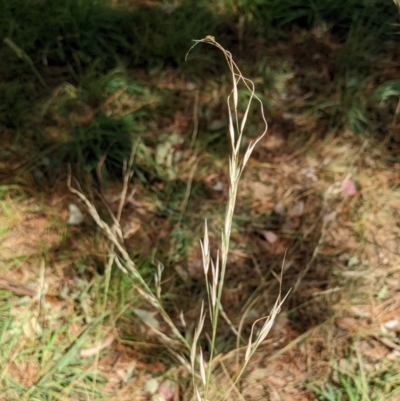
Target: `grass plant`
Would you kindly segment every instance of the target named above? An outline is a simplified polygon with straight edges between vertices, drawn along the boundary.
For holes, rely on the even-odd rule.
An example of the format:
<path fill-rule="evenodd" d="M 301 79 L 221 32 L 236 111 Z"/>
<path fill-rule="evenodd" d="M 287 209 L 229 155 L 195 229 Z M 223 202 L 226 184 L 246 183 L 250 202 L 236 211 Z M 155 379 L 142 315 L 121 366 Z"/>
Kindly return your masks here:
<path fill-rule="evenodd" d="M 210 362 L 206 365 L 204 361 L 202 349 L 200 347 L 198 360 L 203 389 L 199 391 L 198 386 L 194 383 L 198 400 L 208 400 L 208 396 L 213 368 L 212 363 L 214 357 L 219 317 L 223 310 L 221 306 L 221 300 L 226 270 L 228 265 L 229 248 L 233 218 L 240 178 L 254 148 L 267 132 L 268 126 L 263 113 L 262 103 L 255 94 L 253 82 L 244 77 L 233 60 L 231 53 L 226 50 L 210 35 L 203 39 L 195 42 L 195 46 L 199 43 L 205 43 L 213 45 L 223 52 L 232 75 L 233 89 L 227 100 L 229 112 L 229 135 L 232 153 L 229 159 L 229 172 L 230 184 L 224 224 L 221 234 L 221 245 L 215 261 L 211 257 L 207 223 L 205 223 L 204 239 L 201 243 L 204 272 L 208 297 L 209 315 L 211 322 L 212 329 L 210 349 Z M 255 140 L 250 143 L 242 159 L 240 155 L 241 144 L 253 96 L 261 105 L 261 113 L 265 128 Z M 270 315 L 266 318 L 253 343 L 253 330 L 250 336 L 242 367 L 234 379 L 233 386 L 235 386 L 259 344 L 266 338 L 280 309 L 283 300 L 279 297 Z M 202 331 L 206 314 L 202 306 L 199 323 L 195 331 L 191 352 L 191 361 L 192 371 L 195 371 L 196 357 L 199 337 Z M 242 118 L 240 120 L 238 107 L 239 97 L 239 86 L 242 82 L 251 94 Z M 228 397 L 227 393 L 224 398 Z"/>
<path fill-rule="evenodd" d="M 340 401 L 345 399 L 351 401 L 372 401 L 397 400 L 400 393 L 398 386 L 400 379 L 399 372 L 387 363 L 382 364 L 376 368 L 372 366 L 366 367 L 365 361 L 358 355 L 356 367 L 347 366 L 343 367 L 335 366 L 333 372 L 334 380 L 330 379 L 327 384 L 318 386 L 310 386 L 321 401 Z"/>
<path fill-rule="evenodd" d="M 94 320 L 75 338 L 71 335 L 74 325 L 81 324 L 80 317 L 76 317 L 59 325 L 60 315 L 56 316 L 51 312 L 49 319 L 43 316 L 49 305 L 43 306 L 43 311 L 35 304 L 36 300 L 29 302 L 26 298 L 22 298 L 19 303 L 14 303 L 11 307 L 9 299 L 5 304 L 11 308 L 7 311 L 3 309 L 0 323 L 1 359 L 4 363 L 0 372 L 0 379 L 2 383 L 2 397 L 7 400 L 52 399 L 58 399 L 80 397 L 82 392 L 94 399 L 100 395 L 91 392 L 92 373 L 86 369 L 85 362 L 79 357 L 79 353 L 88 336 L 98 324 L 101 319 Z"/>
<path fill-rule="evenodd" d="M 201 42 L 211 44 L 223 52 L 232 75 L 233 85 L 232 92 L 227 99 L 229 111 L 229 134 L 231 145 L 231 155 L 229 159 L 229 170 L 230 184 L 224 223 L 221 234 L 221 248 L 215 261 L 211 257 L 207 221 L 205 225 L 204 237 L 201 243 L 203 267 L 208 297 L 208 311 L 212 329 L 210 336 L 209 352 L 210 356 L 207 364 L 204 360 L 202 348 L 199 348 L 199 341 L 202 333 L 207 312 L 202 304 L 198 324 L 194 332 L 192 343 L 189 343 L 179 331 L 163 306 L 161 295 L 161 288 L 163 265 L 158 261 L 155 276 L 156 289 L 155 293 L 145 280 L 130 257 L 123 244 L 120 222 L 121 214 L 126 197 L 126 189 L 132 174 L 133 153 L 124 170 L 124 188 L 122 192 L 119 210 L 117 216 L 112 216 L 114 224 L 110 226 L 103 221 L 94 206 L 83 193 L 73 188 L 70 180 L 68 184 L 69 189 L 83 201 L 92 217 L 111 243 L 110 256 L 107 271 L 107 281 L 109 281 L 111 268 L 114 263 L 124 272 L 130 275 L 137 283 L 136 288 L 146 301 L 159 312 L 172 331 L 173 335 L 170 339 L 161 332 L 156 331 L 161 340 L 172 349 L 176 341 L 190 356 L 190 364 L 186 360 L 185 351 L 183 355 L 174 350 L 173 354 L 191 371 L 193 379 L 193 386 L 198 400 L 208 400 L 216 348 L 217 331 L 220 315 L 226 320 L 234 332 L 238 333 L 222 309 L 221 300 L 228 260 L 231 230 L 239 182 L 241 176 L 255 146 L 263 137 L 267 130 L 267 123 L 261 106 L 262 119 L 265 125 L 264 129 L 255 141 L 251 142 L 242 158 L 240 154 L 241 146 L 248 115 L 253 97 L 262 105 L 261 101 L 255 96 L 253 83 L 242 75 L 229 52 L 224 49 L 213 37 L 209 36 L 204 39 L 196 41 L 195 45 Z M 248 363 L 258 347 L 267 336 L 284 300 L 279 296 L 269 316 L 258 320 L 255 324 L 259 321 L 265 321 L 253 340 L 253 329 L 247 346 L 242 367 L 234 379 L 232 387 L 236 386 Z M 239 117 L 239 86 L 242 82 L 250 92 L 250 98 L 241 120 Z M 198 377 L 201 377 L 201 388 L 198 384 Z M 230 394 L 225 394 L 223 399 L 227 398 Z"/>

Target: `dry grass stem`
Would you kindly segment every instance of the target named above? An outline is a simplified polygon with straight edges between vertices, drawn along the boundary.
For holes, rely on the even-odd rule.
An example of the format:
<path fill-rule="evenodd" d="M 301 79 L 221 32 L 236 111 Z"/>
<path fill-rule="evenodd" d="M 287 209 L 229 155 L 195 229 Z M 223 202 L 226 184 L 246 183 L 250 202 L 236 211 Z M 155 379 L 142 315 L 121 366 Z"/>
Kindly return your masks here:
<path fill-rule="evenodd" d="M 99 228 L 100 228 L 119 254 L 120 256 L 116 254 L 114 259 L 118 268 L 125 273 L 129 273 L 138 283 L 136 287 L 145 300 L 151 304 L 158 311 L 159 311 L 163 319 L 168 325 L 176 337 L 184 348 L 190 349 L 189 344 L 179 331 L 162 305 L 160 299 L 154 294 L 149 286 L 143 278 L 137 268 L 135 264 L 130 257 L 122 241 L 116 232 L 122 232 L 119 222 L 114 218 L 114 224 L 117 224 L 113 229 L 100 217 L 95 207 L 83 193 L 72 187 L 71 182 L 71 173 L 68 177 L 67 185 L 70 191 L 79 197 L 87 207 L 89 213 Z M 156 333 L 165 341 L 165 336 L 161 336 L 160 333 Z"/>
<path fill-rule="evenodd" d="M 214 46 L 223 52 L 229 68 L 231 72 L 233 88 L 227 99 L 229 122 L 229 135 L 231 146 L 231 154 L 229 158 L 229 192 L 225 215 L 224 224 L 221 234 L 221 240 L 220 249 L 214 262 L 211 257 L 207 220 L 205 224 L 204 237 L 200 243 L 209 304 L 209 309 L 212 331 L 210 349 L 210 360 L 205 368 L 203 358 L 198 359 L 202 378 L 204 368 L 206 372 L 206 380 L 202 380 L 203 387 L 201 391 L 195 387 L 198 400 L 202 392 L 204 400 L 208 400 L 214 357 L 219 315 L 223 316 L 237 336 L 239 335 L 224 312 L 221 304 L 221 300 L 227 264 L 232 223 L 240 177 L 256 145 L 266 134 L 268 127 L 264 114 L 262 102 L 255 94 L 254 83 L 243 76 L 240 70 L 234 61 L 230 52 L 226 50 L 210 35 L 203 39 L 194 41 L 195 43 L 189 51 L 199 43 L 206 43 Z M 241 159 L 240 150 L 244 132 L 251 105 L 254 98 L 260 104 L 261 114 L 264 124 L 264 129 L 254 141 L 250 143 Z M 253 329 L 247 348 L 244 362 L 233 383 L 234 388 L 250 359 L 258 347 L 262 343 L 269 332 L 284 300 L 279 297 L 254 342 L 252 341 Z M 250 93 L 250 98 L 245 107 L 243 117 L 239 119 L 239 92 L 238 88 L 241 82 Z M 192 351 L 194 357 L 197 346 L 196 342 L 203 325 L 203 316 L 193 340 Z M 211 280 L 207 277 L 211 266 Z M 223 399 L 230 395 L 230 389 Z M 192 365 L 194 369 L 194 362 L 192 358 Z"/>
<path fill-rule="evenodd" d="M 205 222 L 204 235 L 203 239 L 200 243 L 202 254 L 202 260 L 208 298 L 208 304 L 212 330 L 209 353 L 209 363 L 205 362 L 202 349 L 198 345 L 204 327 L 206 312 L 202 301 L 199 321 L 195 330 L 191 345 L 180 332 L 162 305 L 161 292 L 161 285 L 163 266 L 159 261 L 155 275 L 156 293 L 154 294 L 139 272 L 135 264 L 130 257 L 124 245 L 120 222 L 128 190 L 128 185 L 132 176 L 132 168 L 136 147 L 133 147 L 129 160 L 123 162 L 123 186 L 116 217 L 108 207 L 113 223 L 112 228 L 101 218 L 95 207 L 83 193 L 72 187 L 70 173 L 67 183 L 69 190 L 80 198 L 87 208 L 89 213 L 111 244 L 107 270 L 109 276 L 113 263 L 126 274 L 130 274 L 136 281 L 135 288 L 143 298 L 159 312 L 174 334 L 176 341 L 153 327 L 149 327 L 163 342 L 181 363 L 191 371 L 194 391 L 198 400 L 208 400 L 211 378 L 215 356 L 215 343 L 217 335 L 218 320 L 220 315 L 226 320 L 231 330 L 238 336 L 240 335 L 224 311 L 221 302 L 229 251 L 229 247 L 232 223 L 240 177 L 256 145 L 266 134 L 268 128 L 261 101 L 255 94 L 254 82 L 244 77 L 233 60 L 231 53 L 227 51 L 209 35 L 204 39 L 195 41 L 195 45 L 202 42 L 213 45 L 222 51 L 225 57 L 232 76 L 233 88 L 227 99 L 229 114 L 229 134 L 231 146 L 231 154 L 229 158 L 229 179 L 230 183 L 223 227 L 221 233 L 221 244 L 215 260 L 211 257 L 210 244 L 207 221 Z M 236 385 L 248 363 L 258 347 L 266 338 L 284 301 L 279 296 L 270 314 L 266 319 L 261 329 L 253 342 L 253 335 L 255 324 L 264 319 L 259 319 L 254 323 L 249 341 L 246 350 L 244 361 L 224 399 L 226 399 L 231 391 Z M 240 155 L 241 145 L 251 105 L 254 99 L 260 104 L 261 114 L 264 124 L 264 129 L 254 141 L 250 142 L 243 156 Z M 239 92 L 238 88 L 241 83 L 250 93 L 250 98 L 247 103 L 242 118 L 239 118 Z M 182 346 L 188 350 L 190 355 L 190 363 L 186 361 L 185 357 L 179 354 L 175 350 L 177 346 Z M 198 379 L 202 384 L 202 389 L 198 389 Z"/>

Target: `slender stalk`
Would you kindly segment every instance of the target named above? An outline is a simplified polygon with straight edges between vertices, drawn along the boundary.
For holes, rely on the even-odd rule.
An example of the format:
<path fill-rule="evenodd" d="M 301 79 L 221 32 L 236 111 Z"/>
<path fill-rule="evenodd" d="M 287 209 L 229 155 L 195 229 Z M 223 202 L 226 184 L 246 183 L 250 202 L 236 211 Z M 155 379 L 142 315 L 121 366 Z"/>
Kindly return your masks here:
<path fill-rule="evenodd" d="M 214 357 L 215 347 L 215 343 L 217 335 L 218 323 L 220 308 L 219 306 L 221 301 L 227 264 L 230 240 L 230 236 L 233 216 L 236 200 L 238 184 L 238 181 L 234 182 L 231 182 L 225 220 L 225 227 L 221 237 L 221 271 L 218 284 L 217 301 L 212 318 L 212 331 L 210 355 L 209 359 L 210 361 L 207 367 L 206 378 L 206 384 L 204 394 L 205 401 L 207 400 L 212 370 L 212 362 Z"/>
<path fill-rule="evenodd" d="M 85 204 L 90 214 L 96 223 L 118 252 L 120 256 L 115 256 L 116 265 L 125 273 L 129 272 L 133 278 L 137 280 L 139 284 L 138 289 L 143 297 L 147 301 L 160 312 L 162 317 L 185 348 L 190 351 L 191 347 L 187 340 L 185 338 L 179 331 L 163 306 L 160 299 L 155 296 L 147 283 L 140 274 L 120 239 L 116 232 L 122 232 L 119 223 L 114 216 L 115 230 L 113 229 L 102 220 L 93 204 L 91 204 L 87 197 L 84 194 L 72 187 L 71 182 L 71 176 L 69 173 L 67 185 L 70 191 L 78 196 Z M 120 258 L 122 259 L 124 263 L 121 262 Z"/>
<path fill-rule="evenodd" d="M 210 315 L 212 330 L 209 361 L 207 365 L 203 399 L 207 401 L 209 393 L 217 333 L 219 316 L 222 307 L 221 301 L 228 259 L 231 232 L 233 216 L 236 203 L 239 181 L 244 168 L 255 146 L 265 134 L 268 127 L 261 106 L 262 117 L 265 124 L 265 129 L 255 142 L 249 144 L 242 161 L 240 161 L 240 150 L 241 142 L 249 111 L 253 98 L 256 98 L 262 106 L 262 104 L 255 94 L 253 82 L 243 77 L 239 69 L 233 60 L 231 53 L 226 50 L 211 36 L 208 36 L 201 40 L 194 40 L 195 43 L 189 51 L 195 46 L 201 42 L 210 44 L 220 49 L 224 54 L 232 76 L 233 89 L 227 100 L 229 112 L 229 133 L 232 153 L 229 159 L 229 175 L 230 179 L 229 192 L 224 221 L 224 226 L 221 235 L 221 266 L 219 271 L 219 260 L 214 264 L 212 260 L 210 262 L 210 254 L 207 224 L 206 225 L 204 239 L 201 244 L 203 256 L 203 263 L 206 280 L 207 292 L 210 305 Z M 238 85 L 242 82 L 251 93 L 251 95 L 242 120 L 239 119 L 238 107 Z M 212 275 L 213 279 L 210 284 L 207 277 L 210 263 L 212 267 Z M 200 369 L 204 371 L 204 364 L 200 357 Z M 197 388 L 195 388 L 198 399 L 199 393 Z M 196 343 L 191 346 L 196 348 Z"/>

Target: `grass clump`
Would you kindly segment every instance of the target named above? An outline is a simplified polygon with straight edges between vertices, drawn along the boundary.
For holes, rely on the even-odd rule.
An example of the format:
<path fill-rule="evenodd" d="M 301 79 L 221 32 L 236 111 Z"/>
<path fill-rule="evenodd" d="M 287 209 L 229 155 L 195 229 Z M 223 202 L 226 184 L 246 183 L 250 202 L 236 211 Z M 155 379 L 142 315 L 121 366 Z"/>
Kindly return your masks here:
<path fill-rule="evenodd" d="M 345 400 L 354 401 L 369 400 L 373 401 L 384 400 L 396 400 L 400 393 L 398 386 L 400 380 L 400 376 L 397 370 L 387 362 L 376 368 L 372 366 L 367 367 L 359 354 L 358 362 L 358 366 L 354 367 L 349 366 L 335 367 L 333 373 L 334 379 L 325 385 L 321 386 L 310 386 L 320 401 L 338 401 Z"/>
<path fill-rule="evenodd" d="M 82 2 L 78 0 L 64 2 L 59 0 L 38 2 L 30 4 L 20 0 L 12 2 L 2 2 L 2 17 L 0 21 L 0 35 L 21 48 L 34 65 L 45 67 L 68 65 L 78 73 L 90 67 L 104 73 L 122 63 L 137 65 L 142 64 L 153 65 L 159 62 L 168 64 L 181 65 L 184 54 L 182 50 L 190 39 L 190 35 L 200 34 L 207 29 L 214 30 L 216 25 L 215 17 L 203 3 L 184 2 L 171 13 L 159 6 L 135 7 L 128 13 L 120 7 L 112 7 L 108 0 Z M 5 61 L 15 64 L 18 55 L 13 48 L 5 48 L 2 55 Z M 17 64 L 17 72 L 22 73 L 27 65 L 21 62 Z M 36 22 L 42 20 L 42 25 Z"/>
<path fill-rule="evenodd" d="M 95 320 L 79 333 L 75 332 L 76 327 L 81 324 L 80 317 L 74 317 L 68 321 L 63 319 L 61 310 L 54 310 L 49 314 L 50 305 L 45 302 L 41 304 L 42 310 L 36 305 L 36 300 L 30 301 L 25 298 L 11 304 L 9 294 L 6 303 L 9 307 L 8 312 L 3 311 L 0 321 L 1 360 L 4 362 L 0 372 L 4 398 L 10 400 L 45 399 L 63 397 L 81 397 L 83 393 L 95 399 L 101 394 L 96 391 L 92 392 L 93 374 L 87 370 L 86 362 L 79 357 L 79 353 L 89 334 L 99 324 L 99 319 Z M 43 313 L 47 313 L 46 318 Z"/>

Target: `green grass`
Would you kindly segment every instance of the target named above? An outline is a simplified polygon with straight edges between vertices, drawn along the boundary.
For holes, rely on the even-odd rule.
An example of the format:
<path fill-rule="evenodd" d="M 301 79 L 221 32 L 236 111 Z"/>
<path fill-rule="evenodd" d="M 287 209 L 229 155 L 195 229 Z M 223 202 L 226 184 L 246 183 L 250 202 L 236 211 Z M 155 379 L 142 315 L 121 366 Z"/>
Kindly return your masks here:
<path fill-rule="evenodd" d="M 79 273 L 79 277 L 72 285 L 63 287 L 58 298 L 50 303 L 43 298 L 39 303 L 28 297 L 16 298 L 10 291 L 0 290 L 0 358 L 3 362 L 0 372 L 0 390 L 4 398 L 11 401 L 22 400 L 108 399 L 100 388 L 110 379 L 97 368 L 96 356 L 84 357 L 79 354 L 82 350 L 94 347 L 105 338 L 110 326 L 117 326 L 122 339 L 128 335 L 124 328 L 124 320 L 137 321 L 137 333 L 141 332 L 140 323 L 137 317 L 129 315 L 129 310 L 140 307 L 143 303 L 134 288 L 132 279 L 120 275 L 118 270 L 112 275 L 110 289 L 106 288 L 104 277 L 82 261 L 76 261 L 74 268 Z M 146 278 L 151 278 L 152 274 L 143 264 L 141 271 Z M 143 342 L 148 337 L 144 335 Z"/>
<path fill-rule="evenodd" d="M 400 381 L 400 374 L 394 365 L 388 361 L 383 363 L 379 368 L 370 367 L 366 368 L 363 361 L 359 359 L 359 365 L 355 368 L 348 367 L 344 368 L 334 367 L 335 382 L 330 380 L 327 384 L 320 386 L 310 386 L 321 401 L 340 401 L 344 400 L 353 401 L 362 401 L 366 400 L 371 401 L 396 400 L 400 393 L 399 385 Z"/>
<path fill-rule="evenodd" d="M 316 26 L 325 25 L 341 38 L 346 37 L 353 22 L 363 19 L 367 19 L 375 25 L 380 27 L 386 25 L 384 35 L 394 34 L 394 27 L 389 25 L 396 20 L 396 8 L 392 1 L 387 0 L 382 2 L 374 0 L 341 0 L 337 1 L 309 0 L 294 1 L 290 0 L 220 0 L 216 3 L 222 9 L 233 14 L 237 13 L 245 17 L 249 29 L 256 33 L 272 38 L 289 24 L 296 24 L 304 28 L 310 29 Z"/>
<path fill-rule="evenodd" d="M 98 325 L 98 320 L 86 327 L 77 338 L 70 334 L 71 325 L 82 324 L 80 315 L 67 319 L 60 325 L 58 321 L 62 316 L 55 317 L 53 313 L 49 313 L 45 319 L 42 315 L 38 320 L 34 312 L 28 313 L 29 303 L 25 305 L 21 302 L 12 304 L 13 316 L 8 313 L 8 317 L 2 317 L 1 332 L 1 359 L 4 363 L 1 371 L 2 393 L 7 400 L 28 399 L 59 399 L 63 397 L 75 397 L 83 391 L 92 397 L 98 397 L 99 393 L 91 394 L 92 373 L 87 370 L 86 362 L 77 356 L 89 332 L 93 335 L 93 329 Z M 10 305 L 10 293 L 7 297 L 7 305 Z"/>

